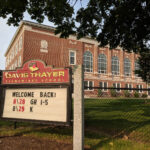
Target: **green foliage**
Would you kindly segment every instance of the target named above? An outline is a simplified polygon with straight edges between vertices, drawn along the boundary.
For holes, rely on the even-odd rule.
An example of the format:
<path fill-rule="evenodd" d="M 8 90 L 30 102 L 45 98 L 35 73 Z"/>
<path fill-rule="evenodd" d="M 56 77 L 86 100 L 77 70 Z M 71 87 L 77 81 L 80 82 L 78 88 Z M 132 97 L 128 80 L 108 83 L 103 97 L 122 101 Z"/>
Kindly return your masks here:
<path fill-rule="evenodd" d="M 140 96 L 143 98 L 147 98 L 149 96 L 145 93 L 144 93 Z"/>
<path fill-rule="evenodd" d="M 49 22 L 53 22 L 56 28 L 55 33 L 58 34 L 60 33 L 60 37 L 68 38 L 70 34 L 76 34 L 78 39 L 87 36 L 96 39 L 100 44 L 100 46 L 105 46 L 109 44 L 111 49 L 115 48 L 119 46 L 123 48 L 123 50 L 137 52 L 141 55 L 140 62 L 141 69 L 138 73 L 146 82 L 150 82 L 150 45 L 149 43 L 150 39 L 150 27 L 149 29 L 150 21 L 150 0 L 118 0 L 114 1 L 108 0 L 88 0 L 86 7 L 82 7 L 82 2 L 85 3 L 85 1 L 79 0 L 42 0 L 0 0 L 0 17 L 4 18 L 8 18 L 8 24 L 18 25 L 18 24 L 23 18 L 25 11 L 32 17 L 30 18 L 37 21 L 41 24 L 47 16 Z M 76 16 L 74 15 L 76 12 Z"/>
<path fill-rule="evenodd" d="M 139 98 L 140 96 L 140 94 L 136 91 L 134 94 L 135 99 L 136 98 Z"/>
<path fill-rule="evenodd" d="M 101 89 L 98 89 L 98 97 L 101 97 L 103 93 Z"/>
<path fill-rule="evenodd" d="M 124 91 L 124 96 L 127 97 L 131 97 L 132 96 L 130 92 L 127 90 Z"/>
<path fill-rule="evenodd" d="M 84 99 L 85 107 L 85 149 L 100 150 L 98 149 L 109 150 L 148 150 L 150 146 L 150 133 L 149 135 L 150 127 L 149 123 L 150 119 L 150 99 L 146 99 L 147 103 L 145 105 L 145 100 L 141 99 L 120 99 L 101 99 L 101 101 L 98 99 Z M 44 139 L 53 141 L 57 141 L 61 143 L 66 143 L 71 144 L 73 137 L 73 126 L 66 127 L 62 126 L 53 126 L 37 124 L 29 123 L 17 123 L 17 128 L 15 131 L 13 127 L 13 122 L 5 122 L 0 121 L 0 132 L 1 140 L 3 140 L 3 137 L 18 136 L 22 139 L 22 136 L 30 137 L 43 140 L 44 142 Z M 129 138 L 128 140 L 124 137 L 126 136 Z"/>
<path fill-rule="evenodd" d="M 146 49 L 142 49 L 144 50 L 144 52 L 140 52 L 140 56 L 138 60 L 139 66 L 139 70 L 135 70 L 135 74 L 136 72 L 141 78 L 142 76 L 142 78 L 145 82 L 150 83 L 150 50 Z"/>
<path fill-rule="evenodd" d="M 117 97 L 118 95 L 118 94 L 115 89 L 111 89 L 110 91 L 111 97 Z"/>

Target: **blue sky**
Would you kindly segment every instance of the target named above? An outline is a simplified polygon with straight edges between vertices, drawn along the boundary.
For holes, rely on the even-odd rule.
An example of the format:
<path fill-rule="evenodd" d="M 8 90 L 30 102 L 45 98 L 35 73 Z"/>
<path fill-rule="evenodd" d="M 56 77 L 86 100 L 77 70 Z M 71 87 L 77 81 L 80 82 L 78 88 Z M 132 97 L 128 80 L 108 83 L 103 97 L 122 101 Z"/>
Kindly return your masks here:
<path fill-rule="evenodd" d="M 4 55 L 14 35 L 17 29 L 17 27 L 7 25 L 7 19 L 4 19 L 0 18 L 0 70 L 4 70 L 5 68 L 5 59 Z M 85 7 L 89 0 L 82 0 L 80 4 L 80 2 L 79 0 L 77 4 L 76 2 L 75 9 L 76 10 L 81 7 L 81 3 L 82 3 L 82 7 Z M 31 20 L 30 17 L 27 13 L 25 13 L 24 18 L 24 20 L 32 21 L 34 22 L 36 21 Z M 43 24 L 53 26 L 52 22 L 51 24 L 46 18 L 43 23 Z"/>

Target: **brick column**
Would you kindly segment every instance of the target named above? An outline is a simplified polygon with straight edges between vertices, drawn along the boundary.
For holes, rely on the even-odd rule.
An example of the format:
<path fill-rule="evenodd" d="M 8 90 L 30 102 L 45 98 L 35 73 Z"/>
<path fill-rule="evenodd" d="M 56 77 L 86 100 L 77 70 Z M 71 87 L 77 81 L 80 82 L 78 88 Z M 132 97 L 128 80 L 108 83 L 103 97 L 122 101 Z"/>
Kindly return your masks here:
<path fill-rule="evenodd" d="M 108 53 L 107 58 L 107 72 L 110 77 L 111 71 L 111 57 L 112 49 L 111 51 L 108 47 L 107 49 Z"/>
<path fill-rule="evenodd" d="M 93 73 L 96 74 L 98 73 L 98 46 L 96 45 L 94 45 L 94 52 L 93 61 L 93 65 L 94 69 L 93 67 Z"/>
<path fill-rule="evenodd" d="M 124 75 L 124 52 L 121 48 L 120 53 L 120 76 L 123 77 Z"/>
<path fill-rule="evenodd" d="M 135 55 L 132 51 L 131 56 L 131 78 L 134 79 L 134 73 L 135 67 L 134 69 L 135 59 Z"/>

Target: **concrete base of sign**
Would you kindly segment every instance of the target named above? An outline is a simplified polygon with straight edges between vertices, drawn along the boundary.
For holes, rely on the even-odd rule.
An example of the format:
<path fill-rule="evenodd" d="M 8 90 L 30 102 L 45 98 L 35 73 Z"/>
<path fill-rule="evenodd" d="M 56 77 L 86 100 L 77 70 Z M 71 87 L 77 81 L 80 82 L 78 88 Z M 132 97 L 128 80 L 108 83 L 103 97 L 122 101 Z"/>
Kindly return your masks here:
<path fill-rule="evenodd" d="M 83 90 L 84 92 L 83 81 L 84 83 L 83 74 L 83 67 L 81 66 L 77 66 L 77 67 L 74 73 L 74 114 L 73 112 L 74 116 L 73 131 L 73 150 L 83 150 L 84 148 L 84 101 L 83 103 L 84 99 L 84 95 Z"/>

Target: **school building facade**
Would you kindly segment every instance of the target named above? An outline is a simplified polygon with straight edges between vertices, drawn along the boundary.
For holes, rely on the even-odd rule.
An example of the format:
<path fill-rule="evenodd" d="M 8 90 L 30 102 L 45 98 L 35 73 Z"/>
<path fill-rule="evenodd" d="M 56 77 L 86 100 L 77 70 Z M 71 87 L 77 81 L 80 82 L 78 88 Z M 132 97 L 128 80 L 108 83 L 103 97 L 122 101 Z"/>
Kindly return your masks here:
<path fill-rule="evenodd" d="M 91 87 L 118 87 L 125 88 L 123 87 L 133 88 L 137 88 L 141 89 L 149 86 L 139 77 L 133 71 L 138 68 L 138 55 L 132 52 L 130 53 L 124 51 L 119 47 L 115 49 L 110 50 L 108 46 L 101 48 L 96 40 L 86 37 L 79 40 L 76 39 L 76 36 L 72 35 L 67 39 L 61 38 L 57 35 L 54 34 L 55 28 L 49 26 L 31 22 L 27 21 L 22 21 L 15 34 L 5 54 L 6 60 L 6 70 L 14 70 L 18 67 L 21 67 L 23 63 L 32 59 L 39 59 L 44 61 L 47 65 L 51 65 L 59 68 L 71 66 L 72 67 L 83 64 L 84 66 L 84 77 L 85 85 L 92 88 L 85 88 L 85 94 L 89 95 L 87 94 L 98 92 Z M 102 91 L 107 92 L 107 88 Z M 140 90 L 138 91 L 142 93 L 144 91 Z M 133 91 L 129 91 L 132 93 Z"/>

